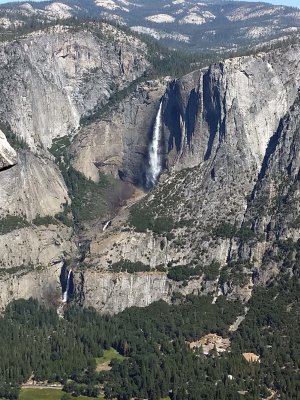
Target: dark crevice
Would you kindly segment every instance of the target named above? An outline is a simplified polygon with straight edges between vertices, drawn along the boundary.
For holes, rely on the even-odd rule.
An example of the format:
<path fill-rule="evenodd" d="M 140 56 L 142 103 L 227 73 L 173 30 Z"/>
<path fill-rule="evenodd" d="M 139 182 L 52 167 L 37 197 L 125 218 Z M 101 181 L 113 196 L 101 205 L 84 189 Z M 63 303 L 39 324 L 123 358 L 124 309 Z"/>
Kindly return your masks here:
<path fill-rule="evenodd" d="M 279 140 L 281 136 L 283 128 L 283 120 L 281 119 L 279 123 L 279 125 L 276 131 L 270 139 L 268 144 L 264 158 L 262 164 L 260 172 L 258 176 L 258 180 L 261 180 L 265 176 L 269 161 L 275 150 L 279 142 Z"/>
<path fill-rule="evenodd" d="M 12 164 L 14 165 L 11 165 L 0 168 L 0 172 L 11 169 L 11 168 L 15 166 L 17 164 Z"/>
<path fill-rule="evenodd" d="M 72 271 L 70 274 L 69 282 L 68 293 L 68 298 L 74 295 L 74 275 Z"/>
<path fill-rule="evenodd" d="M 292 174 L 292 170 L 293 162 L 291 161 L 288 166 L 287 168 L 287 172 L 290 177 Z"/>
<path fill-rule="evenodd" d="M 76 301 L 77 304 L 81 306 L 85 305 L 84 304 L 85 298 L 85 292 L 84 288 L 85 284 L 84 274 L 85 273 L 81 272 L 77 274 L 78 281 L 76 285 L 74 285 L 74 293 Z"/>
<path fill-rule="evenodd" d="M 65 292 L 67 285 L 68 272 L 66 263 L 64 263 L 62 268 L 61 270 L 60 277 L 60 281 L 62 292 L 63 293 Z"/>
<path fill-rule="evenodd" d="M 211 171 L 211 178 L 214 182 L 216 178 L 215 170 L 214 167 Z"/>
<path fill-rule="evenodd" d="M 270 139 L 266 150 L 265 154 L 258 177 L 257 181 L 251 194 L 251 200 L 253 200 L 259 184 L 264 177 L 265 177 L 266 173 L 269 163 L 270 160 L 275 151 L 280 139 L 283 129 L 284 125 L 283 123 L 283 119 L 281 119 L 279 123 L 279 125 L 276 131 Z"/>
<path fill-rule="evenodd" d="M 195 128 L 199 107 L 199 93 L 194 89 L 192 90 L 191 90 L 187 106 L 185 118 L 186 120 L 186 127 L 187 143 L 189 147 L 191 144 L 192 138 L 194 134 Z"/>
<path fill-rule="evenodd" d="M 208 160 L 210 158 L 215 138 L 219 129 L 219 134 L 220 138 L 224 135 L 225 121 L 221 121 L 222 109 L 219 87 L 215 83 L 212 79 L 212 72 L 210 68 L 203 76 L 203 102 L 205 117 L 209 130 L 209 137 L 206 151 L 204 156 L 204 160 Z"/>
<path fill-rule="evenodd" d="M 169 97 L 166 106 L 164 110 L 163 119 L 164 124 L 168 129 L 170 133 L 168 144 L 168 153 L 175 147 L 177 152 L 181 151 L 182 136 L 181 123 L 181 119 L 182 115 L 179 103 L 180 99 L 179 89 L 176 82 L 171 85 L 169 92 Z"/>

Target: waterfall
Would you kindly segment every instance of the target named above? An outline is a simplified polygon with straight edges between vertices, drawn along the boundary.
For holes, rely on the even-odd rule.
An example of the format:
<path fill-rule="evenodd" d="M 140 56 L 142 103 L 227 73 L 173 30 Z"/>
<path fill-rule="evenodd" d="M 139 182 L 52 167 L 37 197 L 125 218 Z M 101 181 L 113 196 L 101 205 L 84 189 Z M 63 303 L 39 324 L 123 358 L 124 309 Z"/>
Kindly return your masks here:
<path fill-rule="evenodd" d="M 66 303 L 68 299 L 68 294 L 70 286 L 70 280 L 72 271 L 71 269 L 68 273 L 67 282 L 66 289 L 64 293 L 63 294 L 63 302 Z"/>
<path fill-rule="evenodd" d="M 158 178 L 161 171 L 161 167 L 160 144 L 161 135 L 162 115 L 162 101 L 161 101 L 156 117 L 154 126 L 153 135 L 152 141 L 149 150 L 149 168 L 147 172 L 146 180 L 147 182 L 147 186 L 151 188 L 157 183 Z"/>

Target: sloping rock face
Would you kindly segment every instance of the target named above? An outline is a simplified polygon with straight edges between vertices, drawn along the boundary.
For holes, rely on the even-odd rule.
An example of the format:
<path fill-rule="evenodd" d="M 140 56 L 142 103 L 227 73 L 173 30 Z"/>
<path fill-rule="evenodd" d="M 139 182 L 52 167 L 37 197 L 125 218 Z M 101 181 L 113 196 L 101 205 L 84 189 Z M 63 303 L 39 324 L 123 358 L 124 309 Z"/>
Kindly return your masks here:
<path fill-rule="evenodd" d="M 108 42 L 88 31 L 71 32 L 64 29 L 59 32 L 54 28 L 48 39 L 39 33 L 9 44 L 1 44 L 3 67 L 0 72 L 7 81 L 0 103 L 0 116 L 18 136 L 25 139 L 31 148 L 18 151 L 17 165 L 1 172 L 0 214 L 2 231 L 0 242 L 3 292 L 0 307 L 15 297 L 28 297 L 31 290 L 35 297 L 44 300 L 43 289 L 45 285 L 59 286 L 60 269 L 49 267 L 63 258 L 78 257 L 75 241 L 86 242 L 86 257 L 80 269 L 73 266 L 76 300 L 84 305 L 91 305 L 102 312 L 114 313 L 130 306 L 144 306 L 158 299 L 169 301 L 177 293 L 211 294 L 215 301 L 219 294 L 248 301 L 254 283 L 264 284 L 283 267 L 273 260 L 281 254 L 283 243 L 288 239 L 297 240 L 299 163 L 298 156 L 299 113 L 298 90 L 300 83 L 300 47 L 296 45 L 266 53 L 228 60 L 169 83 L 158 81 L 141 84 L 101 118 L 78 129 L 80 117 L 86 117 L 98 107 L 107 103 L 110 95 L 142 75 L 148 64 L 143 54 L 144 46 L 140 41 L 134 42 L 108 27 Z M 63 178 L 47 149 L 55 138 L 78 132 L 71 145 L 71 165 L 96 182 L 100 172 L 141 185 L 148 167 L 149 145 L 160 100 L 163 104 L 160 150 L 164 170 L 159 185 L 130 208 L 126 206 L 104 231 L 98 221 L 77 238 L 72 229 L 60 223 L 39 223 L 37 217 L 52 217 L 64 211 L 64 205 L 71 203 Z M 151 271 L 130 274 L 126 272 L 115 273 L 111 265 L 123 259 L 145 264 Z M 171 279 L 175 267 L 190 269 L 191 276 Z M 292 245 L 291 259 L 300 258 L 298 248 Z M 135 211 L 145 225 L 141 230 L 133 216 Z M 282 204 L 288 205 L 283 213 Z M 116 37 L 113 43 L 110 34 Z"/>
<path fill-rule="evenodd" d="M 65 225 L 53 217 L 65 211 L 65 206 L 72 204 L 62 175 L 48 149 L 51 147 L 53 139 L 68 135 L 72 138 L 79 127 L 80 119 L 94 113 L 98 108 L 106 104 L 113 94 L 125 88 L 142 75 L 150 65 L 144 56 L 147 52 L 146 45 L 138 39 L 129 35 L 114 27 L 106 24 L 81 28 L 55 26 L 46 30 L 32 33 L 10 42 L 1 42 L 0 48 L 0 123 L 13 139 L 15 150 L 7 143 L 4 133 L 0 132 L 0 243 L 1 255 L 0 262 L 1 274 L 0 283 L 3 293 L 0 303 L 0 308 L 13 298 L 33 296 L 42 299 L 43 288 L 42 279 L 47 280 L 47 274 L 59 285 L 59 272 L 54 274 L 50 266 L 63 258 L 76 258 L 78 254 L 73 228 Z M 40 279 L 41 270 L 44 278 Z"/>
<path fill-rule="evenodd" d="M 65 183 L 58 168 L 49 157 L 48 155 L 44 155 L 44 157 L 38 156 L 28 151 L 19 151 L 17 164 L 14 168 L 1 172 L 0 214 L 5 217 L 8 214 L 21 215 L 29 221 L 33 220 L 37 215 L 44 216 L 53 216 L 62 211 L 62 204 L 70 201 Z"/>
<path fill-rule="evenodd" d="M 81 172 L 87 177 L 97 182 L 99 179 L 99 171 L 106 174 L 116 177 L 120 176 L 125 180 L 129 181 L 135 184 L 143 186 L 148 165 L 148 148 L 153 129 L 155 117 L 159 106 L 159 102 L 165 91 L 167 79 L 161 79 L 140 84 L 133 93 L 126 97 L 108 114 L 99 120 L 87 126 L 82 127 L 79 133 L 73 142 L 71 151 L 72 155 L 72 166 Z"/>
<path fill-rule="evenodd" d="M 0 129 L 0 170 L 2 170 L 11 167 L 16 164 L 17 159 L 17 155 L 15 151 L 9 144 L 4 134 Z"/>
<path fill-rule="evenodd" d="M 39 301 L 58 306 L 58 300 L 61 296 L 61 289 L 59 279 L 60 272 L 62 267 L 61 262 L 54 265 L 48 265 L 47 267 L 41 268 L 37 271 L 31 266 L 25 266 L 21 267 L 17 270 L 9 269 L 1 271 L 1 281 L 0 304 L 0 312 L 4 311 L 6 305 L 15 299 L 21 298 L 28 299 L 32 297 L 37 298 Z"/>
<path fill-rule="evenodd" d="M 2 43 L 0 47 L 0 90 L 1 96 L 0 117 L 3 122 L 9 123 L 14 133 L 23 138 L 31 147 L 36 149 L 40 145 L 51 147 L 52 139 L 70 134 L 73 130 L 78 128 L 81 116 L 87 114 L 96 107 L 105 104 L 112 93 L 123 88 L 143 74 L 148 65 L 145 59 L 146 46 L 139 40 L 128 36 L 111 26 L 102 24 L 95 34 L 88 30 L 76 30 L 72 28 L 57 26 L 45 31 L 33 33 L 22 39 L 7 43 Z"/>
<path fill-rule="evenodd" d="M 39 268 L 47 266 L 53 262 L 59 260 L 64 257 L 69 257 L 72 255 L 76 256 L 77 250 L 74 241 L 72 229 L 61 224 L 59 225 L 37 226 L 29 225 L 20 229 L 15 229 L 5 234 L 1 234 L 0 248 L 2 253 L 0 266 L 3 270 L 10 269 L 16 270 L 31 266 L 37 268 L 37 275 L 39 272 Z M 0 222 L 5 222 L 5 219 Z"/>
<path fill-rule="evenodd" d="M 276 240 L 297 240 L 299 236 L 293 223 L 299 215 L 298 194 L 298 172 L 299 119 L 298 90 L 300 83 L 300 47 L 295 45 L 282 50 L 229 60 L 201 71 L 197 71 L 171 83 L 168 87 L 163 99 L 162 147 L 169 171 L 161 177 L 161 183 L 138 204 L 134 206 L 144 215 L 150 215 L 153 220 L 160 218 L 171 224 L 159 234 L 150 231 L 141 233 L 127 223 L 125 218 L 112 223 L 111 233 L 93 232 L 87 263 L 94 266 L 94 282 L 100 281 L 104 271 L 109 271 L 111 264 L 123 258 L 129 259 L 133 262 L 140 261 L 154 269 L 162 265 L 167 269 L 171 266 L 203 267 L 202 280 L 198 285 L 204 293 L 210 292 L 216 296 L 224 294 L 231 298 L 250 299 L 253 283 L 259 282 L 263 284 L 281 269 L 280 263 L 272 262 L 266 268 L 266 256 L 271 248 L 275 257 L 280 251 L 274 244 Z M 207 268 L 214 259 L 221 265 L 214 279 L 205 278 Z M 100 291 L 95 304 L 106 304 L 106 295 Z M 86 293 L 91 293 L 88 280 L 85 286 Z M 282 202 L 288 205 L 285 210 L 282 214 Z M 260 200 L 262 207 L 256 207 Z"/>
<path fill-rule="evenodd" d="M 191 282 L 184 288 L 176 282 L 168 279 L 165 274 L 159 272 L 130 274 L 126 273 L 104 273 L 100 274 L 95 271 L 87 271 L 84 275 L 84 286 L 78 285 L 77 290 L 80 295 L 80 290 L 82 290 L 83 305 L 87 306 L 91 306 L 97 309 L 99 312 L 112 314 L 120 312 L 129 307 L 137 306 L 141 307 L 145 307 L 155 301 L 162 300 L 169 302 L 174 292 L 184 295 L 191 293 L 198 295 L 201 289 L 201 281 L 197 280 Z"/>
<path fill-rule="evenodd" d="M 256 184 L 253 190 L 246 214 L 244 223 L 252 227 L 253 231 L 263 239 L 258 243 L 240 246 L 239 252 L 241 257 L 250 258 L 259 270 L 261 265 L 257 260 L 263 260 L 263 269 L 255 278 L 265 284 L 267 279 L 283 270 L 297 270 L 297 264 L 299 256 L 297 243 L 300 237 L 299 229 L 300 217 L 300 205 L 299 201 L 300 189 L 299 183 L 300 165 L 299 153 L 300 139 L 300 94 L 299 91 L 295 101 L 287 113 L 281 120 L 269 143 Z M 283 265 L 285 257 L 290 258 Z"/>

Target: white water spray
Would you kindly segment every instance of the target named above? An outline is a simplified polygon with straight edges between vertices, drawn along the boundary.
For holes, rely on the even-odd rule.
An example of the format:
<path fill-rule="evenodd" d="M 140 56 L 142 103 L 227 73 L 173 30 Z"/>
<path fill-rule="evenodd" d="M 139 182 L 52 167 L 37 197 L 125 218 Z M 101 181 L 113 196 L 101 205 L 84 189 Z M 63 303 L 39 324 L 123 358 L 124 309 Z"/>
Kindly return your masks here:
<path fill-rule="evenodd" d="M 70 279 L 72 271 L 71 269 L 68 273 L 67 282 L 66 289 L 64 293 L 63 294 L 63 302 L 66 303 L 68 299 L 68 295 L 70 284 Z"/>
<path fill-rule="evenodd" d="M 161 171 L 161 157 L 159 152 L 160 148 L 161 129 L 162 121 L 162 100 L 160 103 L 159 109 L 157 113 L 154 127 L 153 136 L 152 142 L 149 151 L 149 168 L 147 172 L 147 182 L 148 186 L 152 186 L 156 184 L 158 178 Z"/>

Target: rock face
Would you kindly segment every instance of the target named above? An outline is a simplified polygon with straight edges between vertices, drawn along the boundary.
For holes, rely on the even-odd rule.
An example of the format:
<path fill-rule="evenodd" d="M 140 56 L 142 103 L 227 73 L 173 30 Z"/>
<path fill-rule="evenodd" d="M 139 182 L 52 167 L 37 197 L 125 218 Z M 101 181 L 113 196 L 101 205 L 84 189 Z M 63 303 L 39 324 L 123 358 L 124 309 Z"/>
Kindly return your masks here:
<path fill-rule="evenodd" d="M 230 298 L 250 299 L 253 283 L 253 274 L 263 265 L 265 255 L 281 232 L 280 238 L 297 240 L 299 235 L 274 213 L 274 208 L 269 207 L 270 216 L 259 216 L 254 199 L 268 195 L 270 205 L 274 203 L 279 186 L 284 187 L 285 199 L 288 193 L 295 204 L 289 218 L 292 222 L 298 215 L 298 202 L 294 202 L 298 192 L 295 188 L 295 181 L 299 170 L 297 154 L 298 138 L 298 88 L 300 84 L 299 46 L 291 46 L 284 50 L 277 50 L 267 54 L 233 59 L 212 66 L 205 70 L 197 71 L 169 84 L 163 99 L 163 121 L 162 136 L 169 173 L 162 177 L 161 183 L 140 203 L 139 209 L 155 218 L 169 218 L 173 220 L 171 235 L 165 234 L 140 233 L 128 228 L 126 220 L 116 222 L 115 228 L 105 234 L 97 232 L 91 234 L 90 253 L 86 261 L 95 268 L 94 280 L 101 282 L 102 274 L 110 268 L 110 264 L 124 258 L 133 262 L 141 261 L 154 269 L 160 265 L 167 267 L 169 262 L 191 268 L 199 265 L 205 268 L 214 260 L 219 262 L 221 267 L 214 282 L 208 281 L 201 284 L 203 292 L 214 292 L 218 295 L 225 294 Z M 265 282 L 280 270 L 272 264 L 267 273 L 261 270 L 259 281 Z M 107 303 L 106 296 L 102 290 L 103 296 L 93 300 L 100 310 L 100 302 Z M 273 180 L 275 175 L 282 177 L 275 189 Z M 290 194 L 288 176 L 293 184 L 293 195 Z M 227 232 L 230 227 L 234 227 L 235 233 Z M 165 288 L 161 296 L 165 299 Z"/>
<path fill-rule="evenodd" d="M 168 301 L 177 293 L 211 294 L 215 300 L 221 295 L 248 301 L 255 283 L 264 284 L 282 268 L 272 260 L 266 265 L 266 255 L 270 252 L 279 255 L 278 241 L 297 240 L 299 212 L 299 123 L 300 47 L 295 45 L 258 55 L 231 59 L 194 72 L 169 83 L 162 80 L 141 83 L 113 107 L 111 95 L 141 77 L 149 65 L 144 55 L 145 44 L 104 23 L 97 36 L 94 30 L 74 30 L 70 28 L 53 28 L 46 36 L 42 31 L 16 41 L 0 44 L 0 117 L 19 138 L 25 139 L 30 148 L 18 150 L 17 159 L 5 141 L 0 141 L 0 155 L 4 154 L 3 145 L 14 157 L 2 162 L 0 204 L 0 233 L 2 308 L 13 298 L 33 296 L 45 301 L 44 288 L 59 286 L 59 268 L 52 265 L 64 258 L 78 258 L 72 266 L 76 291 L 75 298 L 83 305 L 91 305 L 101 312 L 116 313 L 130 306 L 143 306 L 160 299 Z M 134 210 L 146 227 L 138 229 L 131 209 L 125 206 L 104 231 L 100 221 L 94 221 L 78 234 L 53 218 L 73 202 L 62 175 L 48 149 L 55 138 L 68 135 L 72 141 L 70 157 L 72 167 L 97 183 L 100 172 L 140 185 L 144 184 L 154 121 L 162 98 L 162 122 L 160 144 L 164 173 L 158 186 L 140 200 L 135 199 Z M 124 259 L 145 264 L 150 271 L 131 274 L 113 272 L 112 264 Z M 174 267 L 189 270 L 192 275 L 172 280 L 167 272 Z M 93 113 L 109 102 L 110 106 L 102 116 Z M 79 251 L 84 264 L 78 262 Z"/>
<path fill-rule="evenodd" d="M 70 201 L 65 183 L 58 168 L 48 156 L 41 157 L 33 154 L 27 151 L 20 151 L 18 155 L 17 164 L 14 168 L 1 172 L 0 214 L 5 217 L 8 214 L 23 215 L 29 222 L 38 215 L 43 216 L 53 216 L 63 210 L 63 204 Z"/>
<path fill-rule="evenodd" d="M 20 298 L 28 299 L 31 297 L 37 298 L 42 302 L 55 305 L 58 299 L 61 298 L 61 291 L 59 279 L 59 276 L 61 268 L 61 264 L 59 262 L 58 264 L 49 266 L 42 269 L 41 268 L 37 271 L 28 267 L 20 268 L 18 272 L 13 272 L 11 269 L 6 272 L 2 271 L 1 278 L 0 307 L 0 311 L 3 311 L 6 305 L 13 300 Z"/>
<path fill-rule="evenodd" d="M 251 194 L 260 171 L 271 138 L 278 128 L 280 122 L 295 100 L 300 82 L 299 46 L 291 47 L 284 52 L 280 51 L 255 56 L 232 59 L 220 64 L 213 65 L 207 70 L 193 73 L 171 84 L 167 90 L 164 111 L 164 129 L 165 145 L 168 150 L 169 166 L 173 166 L 174 170 L 184 167 L 196 167 L 195 172 L 187 173 L 183 190 L 186 200 L 193 202 L 192 210 L 187 211 L 186 202 L 179 204 L 180 210 L 176 209 L 177 215 L 201 219 L 202 227 L 207 230 L 207 224 L 219 223 L 223 220 L 234 221 L 238 224 L 242 223 L 247 205 L 247 196 Z M 174 181 L 174 191 L 176 186 Z"/>
<path fill-rule="evenodd" d="M 108 24 L 101 24 L 82 28 L 56 26 L 20 37 L 16 40 L 0 43 L 0 121 L 12 139 L 14 150 L 7 142 L 4 133 L 0 132 L 0 240 L 1 256 L 0 260 L 1 276 L 0 283 L 3 293 L 0 303 L 1 308 L 13 298 L 34 296 L 42 299 L 43 288 L 42 281 L 47 280 L 47 273 L 52 283 L 52 263 L 64 258 L 76 258 L 79 253 L 77 248 L 73 228 L 62 224 L 56 216 L 64 212 L 67 205 L 71 204 L 69 193 L 61 173 L 48 149 L 52 146 L 53 139 L 68 135 L 72 136 L 79 127 L 80 120 L 107 103 L 113 94 L 125 88 L 142 75 L 150 65 L 145 57 L 146 45 L 138 39 Z M 53 4 L 49 6 L 53 12 L 61 9 Z"/>
<path fill-rule="evenodd" d="M 165 275 L 159 274 L 114 274 L 104 273 L 100 275 L 95 272 L 89 272 L 84 274 L 84 283 L 85 305 L 89 305 L 94 307 L 98 310 L 102 312 L 114 313 L 119 312 L 129 307 L 138 305 L 141 306 L 146 306 L 153 302 L 161 299 L 168 300 L 172 292 L 172 288 Z"/>
<path fill-rule="evenodd" d="M 284 54 L 280 51 L 254 56 L 231 59 L 219 64 L 214 64 L 207 70 L 195 72 L 171 83 L 166 94 L 164 118 L 167 133 L 166 140 L 168 151 L 174 154 L 172 158 L 176 160 L 180 155 L 180 162 L 184 161 L 189 166 L 197 165 L 202 162 L 211 159 L 225 147 L 227 155 L 231 147 L 234 157 L 240 155 L 242 148 L 252 151 L 247 156 L 246 160 L 247 164 L 244 168 L 257 164 L 258 169 L 264 156 L 270 138 L 278 126 L 280 119 L 286 113 L 296 97 L 299 80 L 299 46 L 291 46 Z M 241 154 L 243 160 L 245 154 Z"/>
<path fill-rule="evenodd" d="M 84 274 L 84 282 L 80 281 L 76 275 L 75 278 L 79 284 L 76 289 L 79 297 L 82 295 L 83 305 L 95 307 L 99 312 L 112 314 L 120 312 L 129 307 L 135 306 L 144 307 L 155 301 L 162 300 L 170 303 L 173 293 L 185 295 L 192 293 L 199 296 L 201 289 L 201 279 L 197 279 L 189 282 L 188 285 L 184 286 L 167 278 L 166 274 L 157 272 L 129 274 L 129 273 L 100 273 L 96 271 L 86 271 Z"/>
<path fill-rule="evenodd" d="M 167 80 L 152 81 L 139 85 L 134 92 L 121 101 L 108 115 L 86 127 L 82 127 L 78 135 L 75 139 L 72 145 L 72 163 L 73 167 L 81 172 L 87 177 L 95 181 L 99 181 L 99 171 L 116 177 L 119 175 L 123 178 L 139 185 L 144 184 L 146 170 L 148 165 L 148 148 L 153 128 L 154 120 L 159 105 L 159 101 L 165 91 Z"/>
<path fill-rule="evenodd" d="M 251 194 L 260 172 L 274 134 L 278 129 L 284 116 L 294 103 L 300 83 L 299 46 L 293 46 L 284 51 L 277 51 L 266 54 L 229 60 L 212 66 L 207 70 L 191 74 L 171 84 L 166 94 L 164 117 L 165 125 L 164 133 L 166 145 L 169 150 L 169 163 L 176 170 L 184 166 L 197 168 L 186 174 L 183 190 L 187 201 L 191 199 L 193 203 L 192 210 L 186 211 L 186 203 L 179 205 L 181 213 L 201 219 L 202 225 L 218 223 L 224 220 L 242 222 L 247 205 L 247 196 Z"/>
<path fill-rule="evenodd" d="M 3 132 L 0 129 L 0 170 L 11 167 L 16 164 L 17 160 L 17 156 L 15 151 L 9 144 Z"/>
<path fill-rule="evenodd" d="M 1 95 L 0 118 L 11 126 L 12 130 L 29 144 L 31 148 L 37 149 L 38 146 L 51 147 L 52 139 L 70 134 L 73 130 L 78 128 L 81 116 L 87 114 L 97 107 L 106 103 L 112 93 L 123 88 L 143 74 L 148 65 L 144 57 L 146 50 L 145 45 L 137 39 L 128 36 L 111 26 L 103 24 L 99 28 L 96 34 L 88 30 L 80 30 L 76 32 L 73 28 L 59 27 L 49 28 L 48 32 L 37 32 L 17 41 L 2 43 L 0 47 L 0 91 Z"/>
<path fill-rule="evenodd" d="M 270 276 L 280 273 L 281 261 L 285 258 L 279 255 L 285 242 L 295 243 L 300 239 L 299 228 L 300 205 L 299 200 L 300 189 L 299 184 L 300 161 L 299 157 L 300 135 L 299 125 L 300 97 L 299 91 L 295 101 L 286 114 L 281 120 L 269 143 L 261 168 L 258 179 L 251 195 L 251 199 L 245 217 L 245 223 L 252 227 L 256 234 L 264 238 L 263 243 L 258 243 L 252 246 L 243 245 L 240 249 L 241 256 L 250 258 L 255 261 L 265 257 L 264 269 L 258 277 L 262 283 L 266 283 Z M 287 246 L 285 251 L 286 255 L 290 253 L 291 259 L 297 259 L 295 249 L 290 250 Z"/>
<path fill-rule="evenodd" d="M 38 226 L 30 225 L 21 229 L 15 229 L 12 231 L 1 235 L 0 245 L 0 249 L 2 253 L 0 267 L 4 271 L 8 269 L 20 269 L 24 268 L 26 272 L 28 266 L 39 268 L 49 266 L 53 262 L 65 257 L 76 256 L 77 250 L 74 242 L 72 229 L 61 224 L 59 225 Z M 36 272 L 37 276 L 39 273 L 39 269 Z M 4 223 L 5 220 L 0 222 Z"/>

